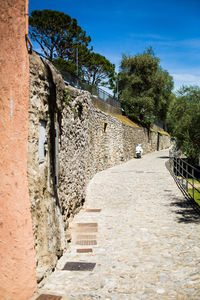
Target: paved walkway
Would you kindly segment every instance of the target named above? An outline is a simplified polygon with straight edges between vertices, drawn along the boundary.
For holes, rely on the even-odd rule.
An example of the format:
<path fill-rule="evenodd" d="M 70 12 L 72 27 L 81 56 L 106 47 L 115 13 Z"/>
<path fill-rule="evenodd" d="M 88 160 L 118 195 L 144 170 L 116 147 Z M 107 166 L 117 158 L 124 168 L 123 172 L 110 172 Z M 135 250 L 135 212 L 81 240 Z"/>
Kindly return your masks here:
<path fill-rule="evenodd" d="M 200 300 L 200 219 L 186 203 L 180 191 L 165 166 L 168 154 L 167 150 L 146 155 L 141 159 L 134 159 L 123 164 L 99 173 L 91 180 L 87 192 L 87 200 L 83 210 L 77 215 L 71 225 L 73 238 L 71 246 L 59 262 L 56 271 L 50 276 L 48 281 L 38 293 L 45 294 L 61 295 L 62 299 L 69 300 L 75 299 L 132 300 L 142 299 L 153 300 L 157 299 L 166 300 L 174 299 L 181 300 L 187 299 Z M 61 270 L 67 262 L 79 262 L 96 263 L 95 268 L 90 271 L 77 271 Z M 93 249 L 80 251 L 94 251 L 87 253 L 76 253 L 78 249 Z M 101 209 L 101 212 L 86 211 L 86 209 Z M 83 225 L 78 223 L 93 223 Z M 89 267 L 94 267 L 91 263 Z"/>

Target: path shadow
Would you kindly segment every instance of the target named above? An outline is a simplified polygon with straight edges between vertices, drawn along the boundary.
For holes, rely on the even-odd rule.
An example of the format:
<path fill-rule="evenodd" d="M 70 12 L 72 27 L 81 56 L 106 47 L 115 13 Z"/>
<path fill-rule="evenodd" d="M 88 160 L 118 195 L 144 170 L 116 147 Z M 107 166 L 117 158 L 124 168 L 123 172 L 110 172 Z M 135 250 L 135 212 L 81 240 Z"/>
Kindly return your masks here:
<path fill-rule="evenodd" d="M 180 223 L 195 223 L 200 224 L 200 212 L 194 208 L 194 203 L 188 199 L 179 198 L 177 197 L 178 198 L 173 198 L 171 203 L 170 206 L 173 207 L 177 208 L 174 212 L 177 216 L 177 221 Z"/>
<path fill-rule="evenodd" d="M 165 159 L 169 159 L 169 156 L 160 156 L 156 158 Z"/>
<path fill-rule="evenodd" d="M 182 193 L 184 197 L 175 197 L 171 194 L 169 196 L 171 200 L 171 205 L 169 206 L 179 208 L 175 210 L 174 211 L 177 215 L 177 221 L 180 223 L 200 223 L 200 208 L 199 206 L 194 200 L 186 191 L 182 185 L 177 179 L 173 172 L 171 170 L 169 166 L 169 160 L 166 164 L 166 166 L 168 170 L 172 176 L 175 182 Z"/>

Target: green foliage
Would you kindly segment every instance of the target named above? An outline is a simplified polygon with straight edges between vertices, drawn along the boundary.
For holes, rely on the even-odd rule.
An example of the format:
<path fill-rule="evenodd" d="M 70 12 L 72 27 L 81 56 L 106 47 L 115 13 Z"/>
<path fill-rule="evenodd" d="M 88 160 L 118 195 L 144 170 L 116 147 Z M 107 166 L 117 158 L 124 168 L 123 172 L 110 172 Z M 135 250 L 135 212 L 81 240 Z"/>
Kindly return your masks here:
<path fill-rule="evenodd" d="M 29 18 L 30 30 L 30 34 L 31 38 L 39 44 L 46 57 L 52 61 L 54 58 L 59 57 L 75 61 L 76 52 L 76 48 L 80 48 L 80 52 L 85 50 L 92 39 L 88 36 L 86 36 L 86 32 L 77 24 L 77 20 L 70 17 L 62 12 L 45 9 L 41 11 L 37 10 L 31 12 L 31 16 Z"/>
<path fill-rule="evenodd" d="M 176 138 L 177 148 L 182 150 L 189 159 L 194 162 L 197 160 L 200 155 L 200 94 L 200 88 L 195 86 L 188 87 L 183 87 L 178 91 L 177 96 L 171 103 L 169 109 L 167 117 L 167 124 L 170 131 L 172 135 Z"/>
<path fill-rule="evenodd" d="M 84 67 L 88 62 L 90 58 L 90 49 L 89 51 L 86 47 L 79 45 L 77 55 L 75 50 L 72 54 L 68 58 L 68 59 L 60 57 L 57 58 L 53 60 L 53 63 L 56 68 L 63 74 L 68 73 L 66 74 L 70 74 L 73 76 L 77 76 L 81 78 L 84 78 L 84 70 L 83 72 Z M 78 57 L 78 62 L 76 59 L 76 54 Z M 77 72 L 77 63 L 78 65 L 78 75 Z"/>
<path fill-rule="evenodd" d="M 68 105 L 70 100 L 70 97 L 68 89 L 65 89 L 64 92 L 63 103 L 64 101 L 65 105 Z"/>
<path fill-rule="evenodd" d="M 83 68 L 84 77 L 88 84 L 94 85 L 97 86 L 99 85 L 113 87 L 113 84 L 115 72 L 115 65 L 111 63 L 110 62 L 110 61 L 103 56 L 97 53 L 92 52 L 88 55 L 88 59 L 85 62 Z"/>
<path fill-rule="evenodd" d="M 113 88 L 114 84 L 115 65 L 111 64 L 105 57 L 99 54 L 95 53 L 89 53 L 85 58 L 80 65 L 80 59 L 79 61 L 79 74 L 78 74 L 80 79 L 84 80 L 87 85 L 97 86 L 101 85 L 102 86 L 107 86 L 111 88 Z M 62 58 L 58 58 L 53 61 L 53 63 L 58 70 L 63 74 L 69 75 L 70 74 L 73 76 L 77 76 L 76 64 L 72 61 L 68 61 Z"/>
<path fill-rule="evenodd" d="M 199 192 L 196 190 L 194 190 L 194 199 L 196 203 L 200 206 L 200 189 Z M 188 189 L 188 191 L 189 195 L 193 198 L 193 189 L 191 188 L 192 189 Z"/>
<path fill-rule="evenodd" d="M 72 62 L 71 62 L 59 57 L 60 58 L 58 58 L 53 61 L 53 65 L 63 74 L 67 73 L 66 74 L 70 73 L 72 75 L 76 76 L 76 65 Z"/>
<path fill-rule="evenodd" d="M 172 98 L 173 83 L 172 78 L 167 71 L 163 70 L 159 65 L 160 60 L 155 55 L 151 47 L 141 54 L 133 56 L 135 57 L 123 55 L 121 63 L 121 71 L 119 74 L 119 93 L 121 102 L 126 114 L 130 117 L 141 122 L 148 127 L 154 122 L 155 118 L 164 123 L 166 118 L 166 112 L 169 104 Z"/>
<path fill-rule="evenodd" d="M 77 108 L 75 106 L 73 109 L 74 117 L 77 118 L 78 114 Z"/>
<path fill-rule="evenodd" d="M 170 104 L 173 100 L 175 96 L 172 92 L 174 86 L 173 79 L 166 70 L 163 70 L 160 66 L 159 69 L 156 75 L 153 83 L 154 93 L 154 104 L 155 106 L 154 111 L 155 115 L 159 121 L 165 124 L 167 115 L 167 112 Z"/>
<path fill-rule="evenodd" d="M 88 49 L 88 46 L 91 40 L 77 23 L 77 20 L 70 17 L 62 12 L 45 9 L 41 11 L 39 10 L 32 11 L 29 20 L 31 38 L 39 44 L 46 57 L 51 60 L 57 69 L 64 73 L 66 72 L 83 78 L 90 84 L 96 86 L 101 85 L 105 85 L 113 88 L 114 84 L 114 78 L 115 66 L 108 61 L 105 57 L 99 54 L 91 52 L 92 48 Z M 78 65 L 78 75 L 77 72 L 77 63 Z"/>

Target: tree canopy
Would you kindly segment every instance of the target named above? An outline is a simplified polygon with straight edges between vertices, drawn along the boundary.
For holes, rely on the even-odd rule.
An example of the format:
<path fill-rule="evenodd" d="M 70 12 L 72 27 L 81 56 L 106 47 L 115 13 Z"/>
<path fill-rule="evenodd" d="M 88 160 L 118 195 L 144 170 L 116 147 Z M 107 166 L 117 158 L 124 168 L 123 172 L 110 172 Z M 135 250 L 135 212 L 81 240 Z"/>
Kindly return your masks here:
<path fill-rule="evenodd" d="M 31 38 L 39 44 L 42 50 L 47 58 L 52 61 L 54 58 L 59 57 L 67 59 L 74 60 L 76 48 L 86 49 L 91 40 L 90 36 L 86 36 L 86 32 L 77 24 L 77 20 L 70 17 L 62 12 L 45 9 L 41 11 L 37 10 L 31 12 L 31 16 L 29 17 L 30 33 Z"/>
<path fill-rule="evenodd" d="M 114 83 L 113 84 L 115 72 L 115 65 L 113 64 L 107 59 L 103 56 L 97 53 L 91 52 L 88 57 L 83 66 L 84 77 L 88 84 L 94 85 L 98 86 L 99 85 L 113 87 Z"/>
<path fill-rule="evenodd" d="M 46 9 L 41 11 L 39 10 L 32 11 L 29 18 L 30 30 L 30 35 L 33 41 L 36 41 L 40 46 L 46 57 L 53 62 L 56 67 L 63 73 L 69 73 L 72 75 L 77 75 L 81 78 L 86 80 L 88 84 L 106 86 L 113 88 L 114 84 L 114 79 L 115 67 L 110 61 L 100 54 L 92 52 L 92 46 L 89 50 L 88 46 L 91 40 L 90 36 L 86 36 L 86 32 L 82 30 L 80 26 L 78 26 L 76 19 L 72 19 L 70 16 L 58 11 L 48 10 Z"/>
<path fill-rule="evenodd" d="M 160 60 L 155 55 L 151 47 L 150 47 L 141 54 L 130 56 L 123 55 L 120 68 L 121 68 L 121 72 L 119 74 L 119 86 L 120 100 L 128 116 L 138 120 L 148 127 L 157 119 L 165 123 L 167 109 L 172 97 L 173 82 L 172 78 L 167 71 L 163 70 L 159 64 Z"/>
<path fill-rule="evenodd" d="M 58 70 L 61 71 L 62 74 L 69 73 L 73 75 L 78 75 L 80 79 L 84 80 L 87 84 L 94 86 L 106 86 L 112 89 L 114 87 L 115 75 L 115 65 L 113 64 L 103 56 L 97 53 L 91 52 L 92 53 L 87 53 L 87 58 L 86 56 L 84 60 L 78 60 L 78 74 L 77 73 L 76 64 L 72 61 L 68 61 L 62 58 L 58 58 L 53 61 L 53 63 Z"/>
<path fill-rule="evenodd" d="M 183 86 L 177 93 L 177 97 L 171 102 L 167 116 L 167 124 L 171 134 L 175 137 L 176 141 L 177 149 L 182 150 L 185 155 L 191 160 L 193 161 L 197 160 L 200 155 L 200 88 L 196 86 L 188 86 L 190 87 Z"/>

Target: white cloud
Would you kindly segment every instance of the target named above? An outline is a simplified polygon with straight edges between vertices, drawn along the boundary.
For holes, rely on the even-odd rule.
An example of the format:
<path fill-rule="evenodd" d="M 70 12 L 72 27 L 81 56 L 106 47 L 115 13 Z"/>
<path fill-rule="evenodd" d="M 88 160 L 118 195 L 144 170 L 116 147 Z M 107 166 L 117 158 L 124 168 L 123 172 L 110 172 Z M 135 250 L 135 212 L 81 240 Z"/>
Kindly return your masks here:
<path fill-rule="evenodd" d="M 170 40 L 170 38 L 167 38 L 167 37 L 155 34 L 139 34 L 131 33 L 129 36 L 132 38 L 147 39 L 158 40 L 162 40 L 167 41 L 165 40 Z"/>
<path fill-rule="evenodd" d="M 179 44 L 187 47 L 196 49 L 200 49 L 200 39 L 185 39 L 187 40 L 183 40 L 178 42 Z"/>
<path fill-rule="evenodd" d="M 186 85 L 196 85 L 200 86 L 200 75 L 195 75 L 186 73 L 178 74 L 174 74 L 176 73 L 172 74 L 173 78 L 174 78 L 174 82 L 175 90 L 179 89 L 181 86 Z"/>

